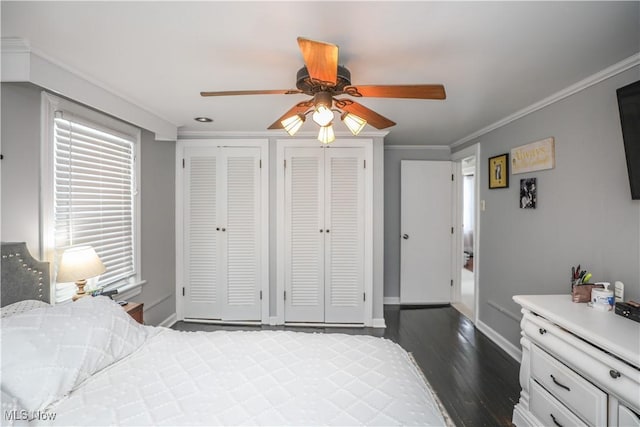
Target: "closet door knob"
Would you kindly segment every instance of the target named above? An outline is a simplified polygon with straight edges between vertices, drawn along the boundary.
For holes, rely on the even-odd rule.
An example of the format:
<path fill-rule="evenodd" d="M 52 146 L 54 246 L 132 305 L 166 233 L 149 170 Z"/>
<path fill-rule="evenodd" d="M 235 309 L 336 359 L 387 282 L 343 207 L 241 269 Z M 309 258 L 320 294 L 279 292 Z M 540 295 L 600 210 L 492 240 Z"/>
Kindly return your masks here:
<path fill-rule="evenodd" d="M 326 229 L 326 233 L 329 233 L 331 231 L 328 229 Z"/>
<path fill-rule="evenodd" d="M 226 231 L 226 228 L 224 228 L 220 229 L 224 232 Z"/>
<path fill-rule="evenodd" d="M 319 232 L 322 233 L 323 231 L 323 229 L 320 229 Z"/>
<path fill-rule="evenodd" d="M 403 234 L 402 238 L 406 240 L 410 239 L 409 238 L 409 235 L 407 234 Z"/>
<path fill-rule="evenodd" d="M 216 231 L 220 231 L 220 227 L 218 227 L 217 226 Z"/>

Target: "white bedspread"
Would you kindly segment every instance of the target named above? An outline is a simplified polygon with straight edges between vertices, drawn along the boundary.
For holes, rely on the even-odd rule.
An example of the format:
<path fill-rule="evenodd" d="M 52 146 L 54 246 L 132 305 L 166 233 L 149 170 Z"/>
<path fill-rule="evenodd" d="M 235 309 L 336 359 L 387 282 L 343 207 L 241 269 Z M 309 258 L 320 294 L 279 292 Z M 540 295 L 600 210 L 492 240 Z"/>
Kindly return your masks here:
<path fill-rule="evenodd" d="M 445 423 L 429 390 L 404 350 L 392 341 L 367 336 L 271 331 L 231 332 L 183 332 L 164 330 L 150 338 L 139 350 L 90 378 L 63 400 L 48 409 L 56 414 L 54 424 L 63 425 L 439 425 Z"/>

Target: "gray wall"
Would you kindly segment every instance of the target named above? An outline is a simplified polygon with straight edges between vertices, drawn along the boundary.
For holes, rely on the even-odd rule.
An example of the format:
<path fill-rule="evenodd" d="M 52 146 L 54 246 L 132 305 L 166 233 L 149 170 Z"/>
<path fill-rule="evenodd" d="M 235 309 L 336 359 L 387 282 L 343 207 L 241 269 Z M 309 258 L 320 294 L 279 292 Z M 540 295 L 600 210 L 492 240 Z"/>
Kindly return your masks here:
<path fill-rule="evenodd" d="M 444 148 L 419 149 L 415 148 L 407 149 L 386 147 L 384 151 L 384 298 L 398 298 L 400 294 L 400 195 L 400 168 L 401 160 L 449 160 L 450 154 L 448 147 Z"/>
<path fill-rule="evenodd" d="M 2 214 L 0 230 L 2 241 L 26 241 L 29 249 L 35 257 L 40 257 L 40 197 L 39 193 L 40 175 L 40 143 L 41 88 L 30 84 L 1 83 L 1 122 L 2 151 L 4 158 L 1 163 L 2 192 L 1 197 Z M 142 131 L 141 162 L 142 276 L 147 282 L 141 295 L 133 299 L 145 303 L 145 321 L 150 324 L 157 324 L 175 313 L 175 266 L 174 223 L 175 187 L 174 182 L 175 156 L 174 143 L 155 141 L 151 133 Z"/>
<path fill-rule="evenodd" d="M 579 263 L 594 274 L 592 281 L 623 281 L 626 287 L 626 299 L 640 299 L 640 202 L 631 200 L 615 89 L 640 79 L 640 69 L 635 67 L 489 133 L 470 143 L 480 142 L 481 148 L 481 199 L 486 200 L 486 212 L 481 212 L 478 273 L 479 283 L 479 320 L 495 330 L 515 345 L 519 346 L 519 323 L 488 304 L 495 304 L 517 315 L 520 308 L 510 299 L 517 294 L 569 294 L 570 267 Z M 489 157 L 507 152 L 514 147 L 550 136 L 555 137 L 556 169 L 510 176 L 509 189 L 488 189 L 486 166 Z M 538 205 L 535 210 L 523 210 L 518 207 L 520 178 L 537 177 Z"/>
<path fill-rule="evenodd" d="M 175 143 L 171 141 L 156 141 L 152 132 L 142 131 L 140 192 L 141 196 L 141 251 L 142 277 L 147 283 L 143 286 L 142 293 L 131 300 L 145 303 L 144 310 L 145 323 L 157 325 L 175 312 L 176 303 L 175 284 Z"/>
<path fill-rule="evenodd" d="M 37 258 L 41 258 L 40 245 L 39 211 L 40 203 L 39 189 L 40 181 L 40 89 L 30 84 L 3 84 L 1 86 L 1 145 L 4 158 L 0 163 L 1 171 L 1 241 L 25 241 L 30 252 Z"/>

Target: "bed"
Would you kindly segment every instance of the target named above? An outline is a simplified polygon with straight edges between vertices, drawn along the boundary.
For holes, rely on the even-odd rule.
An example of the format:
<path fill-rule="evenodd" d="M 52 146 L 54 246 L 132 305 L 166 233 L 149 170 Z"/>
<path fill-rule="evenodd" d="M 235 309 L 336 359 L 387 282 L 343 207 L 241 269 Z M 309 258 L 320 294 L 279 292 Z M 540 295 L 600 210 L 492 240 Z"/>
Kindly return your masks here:
<path fill-rule="evenodd" d="M 246 331 L 184 332 L 138 324 L 117 304 L 105 297 L 85 297 L 74 303 L 48 305 L 48 288 L 42 293 L 38 273 L 6 275 L 3 243 L 3 300 L 6 291 L 16 295 L 16 287 L 24 288 L 18 294 L 30 303 L 17 299 L 2 309 L 2 425 L 239 425 L 452 425 L 420 371 L 401 347 L 388 340 L 368 336 L 277 331 Z M 20 249 L 21 266 L 32 263 Z M 7 310 L 17 305 L 25 309 Z M 36 269 L 46 270 L 41 263 Z"/>

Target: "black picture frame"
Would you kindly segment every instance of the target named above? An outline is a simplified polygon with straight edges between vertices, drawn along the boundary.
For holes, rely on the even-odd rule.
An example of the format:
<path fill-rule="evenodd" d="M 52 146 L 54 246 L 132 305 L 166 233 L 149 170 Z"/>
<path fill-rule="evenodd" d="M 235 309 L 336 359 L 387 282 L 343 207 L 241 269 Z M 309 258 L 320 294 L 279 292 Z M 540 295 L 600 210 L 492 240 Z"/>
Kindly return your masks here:
<path fill-rule="evenodd" d="M 489 189 L 509 188 L 509 152 L 495 156 L 489 157 L 488 163 Z"/>

